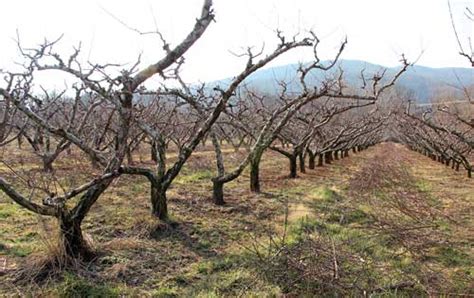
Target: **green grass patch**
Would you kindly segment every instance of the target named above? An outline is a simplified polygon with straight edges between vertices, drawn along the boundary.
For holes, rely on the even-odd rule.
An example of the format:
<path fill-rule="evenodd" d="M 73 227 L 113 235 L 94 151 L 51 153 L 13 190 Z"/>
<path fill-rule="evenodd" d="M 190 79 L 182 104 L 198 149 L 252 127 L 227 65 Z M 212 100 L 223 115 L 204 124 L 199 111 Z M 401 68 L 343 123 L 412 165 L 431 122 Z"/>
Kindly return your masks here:
<path fill-rule="evenodd" d="M 9 255 L 20 257 L 25 257 L 29 255 L 34 251 L 32 247 L 30 246 L 18 245 L 16 245 L 11 247 L 6 250 Z"/>
<path fill-rule="evenodd" d="M 165 287 L 161 287 L 157 290 L 151 292 L 151 297 L 162 298 L 167 298 L 178 297 L 178 291 L 177 287 L 169 287 L 163 286 Z"/>
<path fill-rule="evenodd" d="M 213 171 L 209 170 L 201 170 L 196 172 L 188 173 L 182 173 L 176 178 L 175 183 L 182 183 L 182 184 L 195 182 L 208 181 L 215 175 Z"/>
<path fill-rule="evenodd" d="M 451 267 L 464 266 L 469 266 L 473 265 L 472 258 L 467 254 L 460 250 L 456 248 L 447 246 L 442 246 L 444 247 L 439 247 L 435 249 L 435 253 L 433 258 L 445 266 Z"/>
<path fill-rule="evenodd" d="M 56 288 L 57 295 L 61 297 L 120 297 L 121 293 L 121 290 L 106 284 L 97 284 L 93 282 L 88 281 L 82 278 L 72 274 L 65 274 L 63 282 Z"/>
<path fill-rule="evenodd" d="M 422 192 L 426 192 L 427 193 L 432 191 L 432 187 L 430 183 L 424 180 L 419 180 L 415 182 L 415 185 L 418 190 Z"/>
<path fill-rule="evenodd" d="M 205 276 L 198 282 L 193 284 L 193 286 L 185 291 L 182 296 L 185 297 L 235 297 L 243 295 L 247 297 L 277 296 L 279 294 L 279 290 L 277 287 L 267 284 L 261 280 L 252 271 L 245 268 L 240 268 L 238 269 L 234 269 L 222 271 L 219 271 L 213 274 Z"/>
<path fill-rule="evenodd" d="M 6 219 L 12 217 L 18 217 L 20 216 L 29 215 L 29 212 L 20 206 L 14 203 L 0 203 L 0 219 Z"/>

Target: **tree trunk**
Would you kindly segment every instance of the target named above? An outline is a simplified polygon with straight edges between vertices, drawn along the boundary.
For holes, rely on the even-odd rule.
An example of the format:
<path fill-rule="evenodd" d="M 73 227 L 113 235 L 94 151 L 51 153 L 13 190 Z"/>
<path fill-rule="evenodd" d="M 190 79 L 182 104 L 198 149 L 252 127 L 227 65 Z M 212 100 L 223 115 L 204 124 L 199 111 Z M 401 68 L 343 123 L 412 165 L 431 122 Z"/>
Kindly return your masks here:
<path fill-rule="evenodd" d="M 344 157 L 349 157 L 349 150 L 345 150 L 344 153 Z"/>
<path fill-rule="evenodd" d="M 456 165 L 456 171 L 459 171 L 460 169 L 460 162 L 457 162 Z"/>
<path fill-rule="evenodd" d="M 156 144 L 157 143 L 153 142 L 152 141 L 150 154 L 151 156 L 151 160 L 155 162 L 155 164 L 158 160 L 157 157 L 157 153 Z"/>
<path fill-rule="evenodd" d="M 330 152 L 326 152 L 325 155 L 325 160 L 326 164 L 331 164 L 332 160 L 332 153 Z"/>
<path fill-rule="evenodd" d="M 339 157 L 338 150 L 335 150 L 334 153 L 334 160 L 339 160 Z"/>
<path fill-rule="evenodd" d="M 216 205 L 223 205 L 225 204 L 224 197 L 223 189 L 224 183 L 216 180 L 214 180 L 213 183 L 213 200 Z"/>
<path fill-rule="evenodd" d="M 47 173 L 52 173 L 54 172 L 53 163 L 54 159 L 47 158 L 43 158 L 43 171 Z"/>
<path fill-rule="evenodd" d="M 472 178 L 472 170 L 470 167 L 467 171 L 467 176 L 468 178 Z"/>
<path fill-rule="evenodd" d="M 290 173 L 289 177 L 292 178 L 296 178 L 297 176 L 297 157 L 298 156 L 294 155 L 293 156 L 289 158 L 290 164 Z"/>
<path fill-rule="evenodd" d="M 352 149 L 353 153 L 356 153 L 356 147 L 353 147 Z"/>
<path fill-rule="evenodd" d="M 316 155 L 311 152 L 308 152 L 309 158 L 309 163 L 308 165 L 309 169 L 315 169 L 315 159 Z"/>
<path fill-rule="evenodd" d="M 83 237 L 82 232 L 81 225 L 81 221 L 77 220 L 71 220 L 67 214 L 61 214 L 59 218 L 58 218 L 60 226 L 60 244 L 64 250 L 64 252 L 67 256 L 75 259 L 80 258 L 87 261 L 93 258 L 93 254 Z"/>
<path fill-rule="evenodd" d="M 318 165 L 316 166 L 321 167 L 323 166 L 324 158 L 323 160 L 323 155 L 321 152 L 318 156 Z"/>
<path fill-rule="evenodd" d="M 126 152 L 127 162 L 128 165 L 132 165 L 134 164 L 133 157 L 132 153 L 130 148 L 127 148 Z"/>
<path fill-rule="evenodd" d="M 301 153 L 297 156 L 299 156 L 300 172 L 302 173 L 306 173 L 305 166 L 305 155 L 302 153 Z"/>
<path fill-rule="evenodd" d="M 165 221 L 169 219 L 168 214 L 167 201 L 166 194 L 166 190 L 163 190 L 162 188 L 152 184 L 151 186 L 151 190 L 150 194 L 151 196 L 152 214 L 157 217 L 161 220 Z"/>
<path fill-rule="evenodd" d="M 260 188 L 259 171 L 259 167 L 260 159 L 256 160 L 252 160 L 250 163 L 250 188 L 251 192 L 260 193 Z"/>

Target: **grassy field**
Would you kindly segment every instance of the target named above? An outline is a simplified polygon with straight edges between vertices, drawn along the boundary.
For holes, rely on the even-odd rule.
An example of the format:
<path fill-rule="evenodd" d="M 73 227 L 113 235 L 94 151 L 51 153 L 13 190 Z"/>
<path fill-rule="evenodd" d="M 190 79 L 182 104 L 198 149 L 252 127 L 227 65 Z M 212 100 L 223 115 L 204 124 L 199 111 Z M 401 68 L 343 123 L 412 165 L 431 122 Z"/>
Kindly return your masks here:
<path fill-rule="evenodd" d="M 209 151 L 196 152 L 168 193 L 169 207 L 175 226 L 163 225 L 149 215 L 148 183 L 144 178 L 124 176 L 119 178 L 95 205 L 83 224 L 83 228 L 91 245 L 99 252 L 95 261 L 64 272 L 39 283 L 15 283 L 18 271 L 40 257 L 54 252 L 55 226 L 52 220 L 31 214 L 0 195 L 0 295 L 86 296 L 105 297 L 121 296 L 188 297 L 255 296 L 354 295 L 405 296 L 474 295 L 474 222 L 474 180 L 466 178 L 463 172 L 457 172 L 396 144 L 387 143 L 375 146 L 329 165 L 311 170 L 295 179 L 288 179 L 287 159 L 275 153 L 266 152 L 261 169 L 263 193 L 257 195 L 248 191 L 248 173 L 228 185 L 225 191 L 227 204 L 221 207 L 211 204 L 211 179 L 214 172 L 213 153 Z M 80 158 L 59 161 L 57 171 L 76 178 L 83 174 L 74 170 Z M 34 158 L 24 152 L 17 152 L 9 157 L 26 170 L 34 171 Z M 235 162 L 240 154 L 227 149 L 228 160 Z M 135 160 L 146 160 L 145 155 Z M 2 175 L 8 172 L 3 166 Z"/>

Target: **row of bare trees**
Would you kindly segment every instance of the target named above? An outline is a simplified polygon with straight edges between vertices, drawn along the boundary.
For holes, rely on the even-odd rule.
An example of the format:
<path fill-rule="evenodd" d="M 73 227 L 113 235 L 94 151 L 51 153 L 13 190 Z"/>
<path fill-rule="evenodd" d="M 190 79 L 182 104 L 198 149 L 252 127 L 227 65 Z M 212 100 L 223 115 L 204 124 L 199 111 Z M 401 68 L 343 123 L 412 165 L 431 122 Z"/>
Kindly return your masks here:
<path fill-rule="evenodd" d="M 431 108 L 418 107 L 399 114 L 398 128 L 401 140 L 415 150 L 437 161 L 453 168 L 459 171 L 461 166 L 467 171 L 467 176 L 471 179 L 473 170 L 474 126 L 474 119 L 471 118 L 474 113 L 474 106 L 472 102 L 461 101 L 460 103 L 452 102 L 445 104 L 441 103 Z"/>
<path fill-rule="evenodd" d="M 4 80 L 0 89 L 0 140 L 3 168 L 0 178 L 0 189 L 11 199 L 33 213 L 58 218 L 61 243 L 69 257 L 89 259 L 92 254 L 82 234 L 81 224 L 93 206 L 117 178 L 123 175 L 141 175 L 149 181 L 151 213 L 165 222 L 169 217 L 166 194 L 173 182 L 197 147 L 208 139 L 212 141 L 216 159 L 216 174 L 213 178 L 213 202 L 224 205 L 224 185 L 238 178 L 249 165 L 251 174 L 250 190 L 260 192 L 259 167 L 264 152 L 268 149 L 274 150 L 289 158 L 290 177 L 296 177 L 298 159 L 301 171 L 305 171 L 305 159 L 309 157 L 309 168 L 315 168 L 315 157 L 319 158 L 319 165 L 348 155 L 350 150 L 356 151 L 382 140 L 390 113 L 376 105 L 410 64 L 403 57 L 401 69 L 391 78 L 383 78 L 383 71 L 370 77 L 363 77 L 364 87 L 355 89 L 345 85 L 343 71 L 334 71 L 337 62 L 346 45 L 346 40 L 342 43 L 333 60 L 323 63 L 318 56 L 319 39 L 311 32 L 304 38 L 287 38 L 277 30 L 278 45 L 272 51 L 256 53 L 249 47 L 243 69 L 225 86 L 199 86 L 186 84 L 179 74 L 184 64 L 184 55 L 203 34 L 214 19 L 212 0 L 204 0 L 201 13 L 189 34 L 174 48 L 165 43 L 163 58 L 144 68 L 139 61 L 127 69 L 119 65 L 82 62 L 79 48 L 65 56 L 54 51 L 60 40 L 46 41 L 36 48 L 30 49 L 18 44 L 24 63 L 19 71 L 2 71 Z M 314 54 L 314 62 L 302 64 L 295 73 L 300 83 L 299 92 L 288 92 L 285 82 L 281 82 L 278 95 L 268 95 L 243 87 L 245 79 L 280 56 L 297 48 L 306 48 Z M 75 81 L 72 87 L 62 92 L 43 91 L 36 83 L 40 73 L 59 72 Z M 41 162 L 42 171 L 38 172 L 16 161 L 13 155 L 15 142 L 23 148 L 24 139 Z M 237 162 L 227 164 L 223 150 L 223 143 L 231 144 L 236 150 L 243 146 L 246 150 Z M 149 149 L 151 163 L 134 163 L 134 153 L 145 147 Z M 307 84 L 309 72 L 324 72 L 327 77 L 316 86 Z M 163 78 L 163 83 L 155 88 L 143 87 L 155 74 Z M 63 172 L 68 163 L 73 163 L 73 167 L 82 167 L 81 171 Z M 81 159 L 89 160 L 88 164 L 80 163 Z"/>
<path fill-rule="evenodd" d="M 474 85 L 465 86 L 460 83 L 449 96 L 432 99 L 432 103 L 429 107 L 413 105 L 411 101 L 406 101 L 406 111 L 398 113 L 397 132 L 401 140 L 414 150 L 423 154 L 458 171 L 461 166 L 466 170 L 467 176 L 471 179 L 474 163 L 474 101 L 472 96 L 474 89 Z M 458 45 L 459 55 L 467 60 L 470 66 L 474 67 L 473 56 L 474 54 L 470 37 L 467 44 L 461 40 L 457 30 L 449 1 L 448 4 L 454 33 Z M 469 22 L 474 22 L 474 15 L 467 7 L 464 14 Z"/>

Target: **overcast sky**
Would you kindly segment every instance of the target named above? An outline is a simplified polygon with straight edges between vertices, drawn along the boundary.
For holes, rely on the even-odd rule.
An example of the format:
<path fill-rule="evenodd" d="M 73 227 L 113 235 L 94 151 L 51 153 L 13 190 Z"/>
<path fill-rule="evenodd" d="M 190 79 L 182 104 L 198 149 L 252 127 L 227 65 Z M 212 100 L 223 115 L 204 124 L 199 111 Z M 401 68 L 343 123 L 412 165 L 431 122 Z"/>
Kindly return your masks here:
<path fill-rule="evenodd" d="M 206 81 L 232 76 L 244 67 L 245 61 L 232 55 L 230 51 L 237 53 L 247 46 L 265 47 L 269 50 L 275 46 L 275 29 L 279 28 L 289 36 L 299 32 L 303 35 L 309 30 L 316 32 L 321 40 L 321 57 L 327 59 L 338 47 L 346 35 L 349 42 L 342 58 L 363 60 L 388 66 L 397 65 L 401 53 L 405 53 L 411 61 L 424 52 L 417 64 L 431 67 L 470 66 L 459 55 L 451 24 L 446 0 L 236 0 L 215 0 L 216 22 L 211 25 L 200 40 L 186 55 L 187 61 L 183 75 L 187 81 Z M 156 36 L 141 36 L 128 29 L 110 15 L 114 15 L 131 26 L 144 31 L 158 29 L 172 46 L 181 40 L 192 27 L 200 11 L 202 0 L 136 0 L 132 1 L 92 0 L 73 1 L 55 0 L 17 0 L 2 2 L 0 24 L 0 68 L 8 69 L 19 57 L 13 40 L 18 28 L 23 46 L 31 47 L 41 42 L 44 38 L 53 39 L 64 33 L 60 50 L 68 54 L 74 44 L 82 43 L 82 57 L 93 62 L 104 62 L 133 63 L 141 52 L 145 63 L 150 63 L 162 57 L 161 44 Z M 473 27 L 462 14 L 465 7 L 473 8 L 472 1 L 451 0 L 461 38 L 465 40 L 472 35 Z M 281 58 L 271 66 L 310 60 L 312 52 L 305 50 Z"/>

